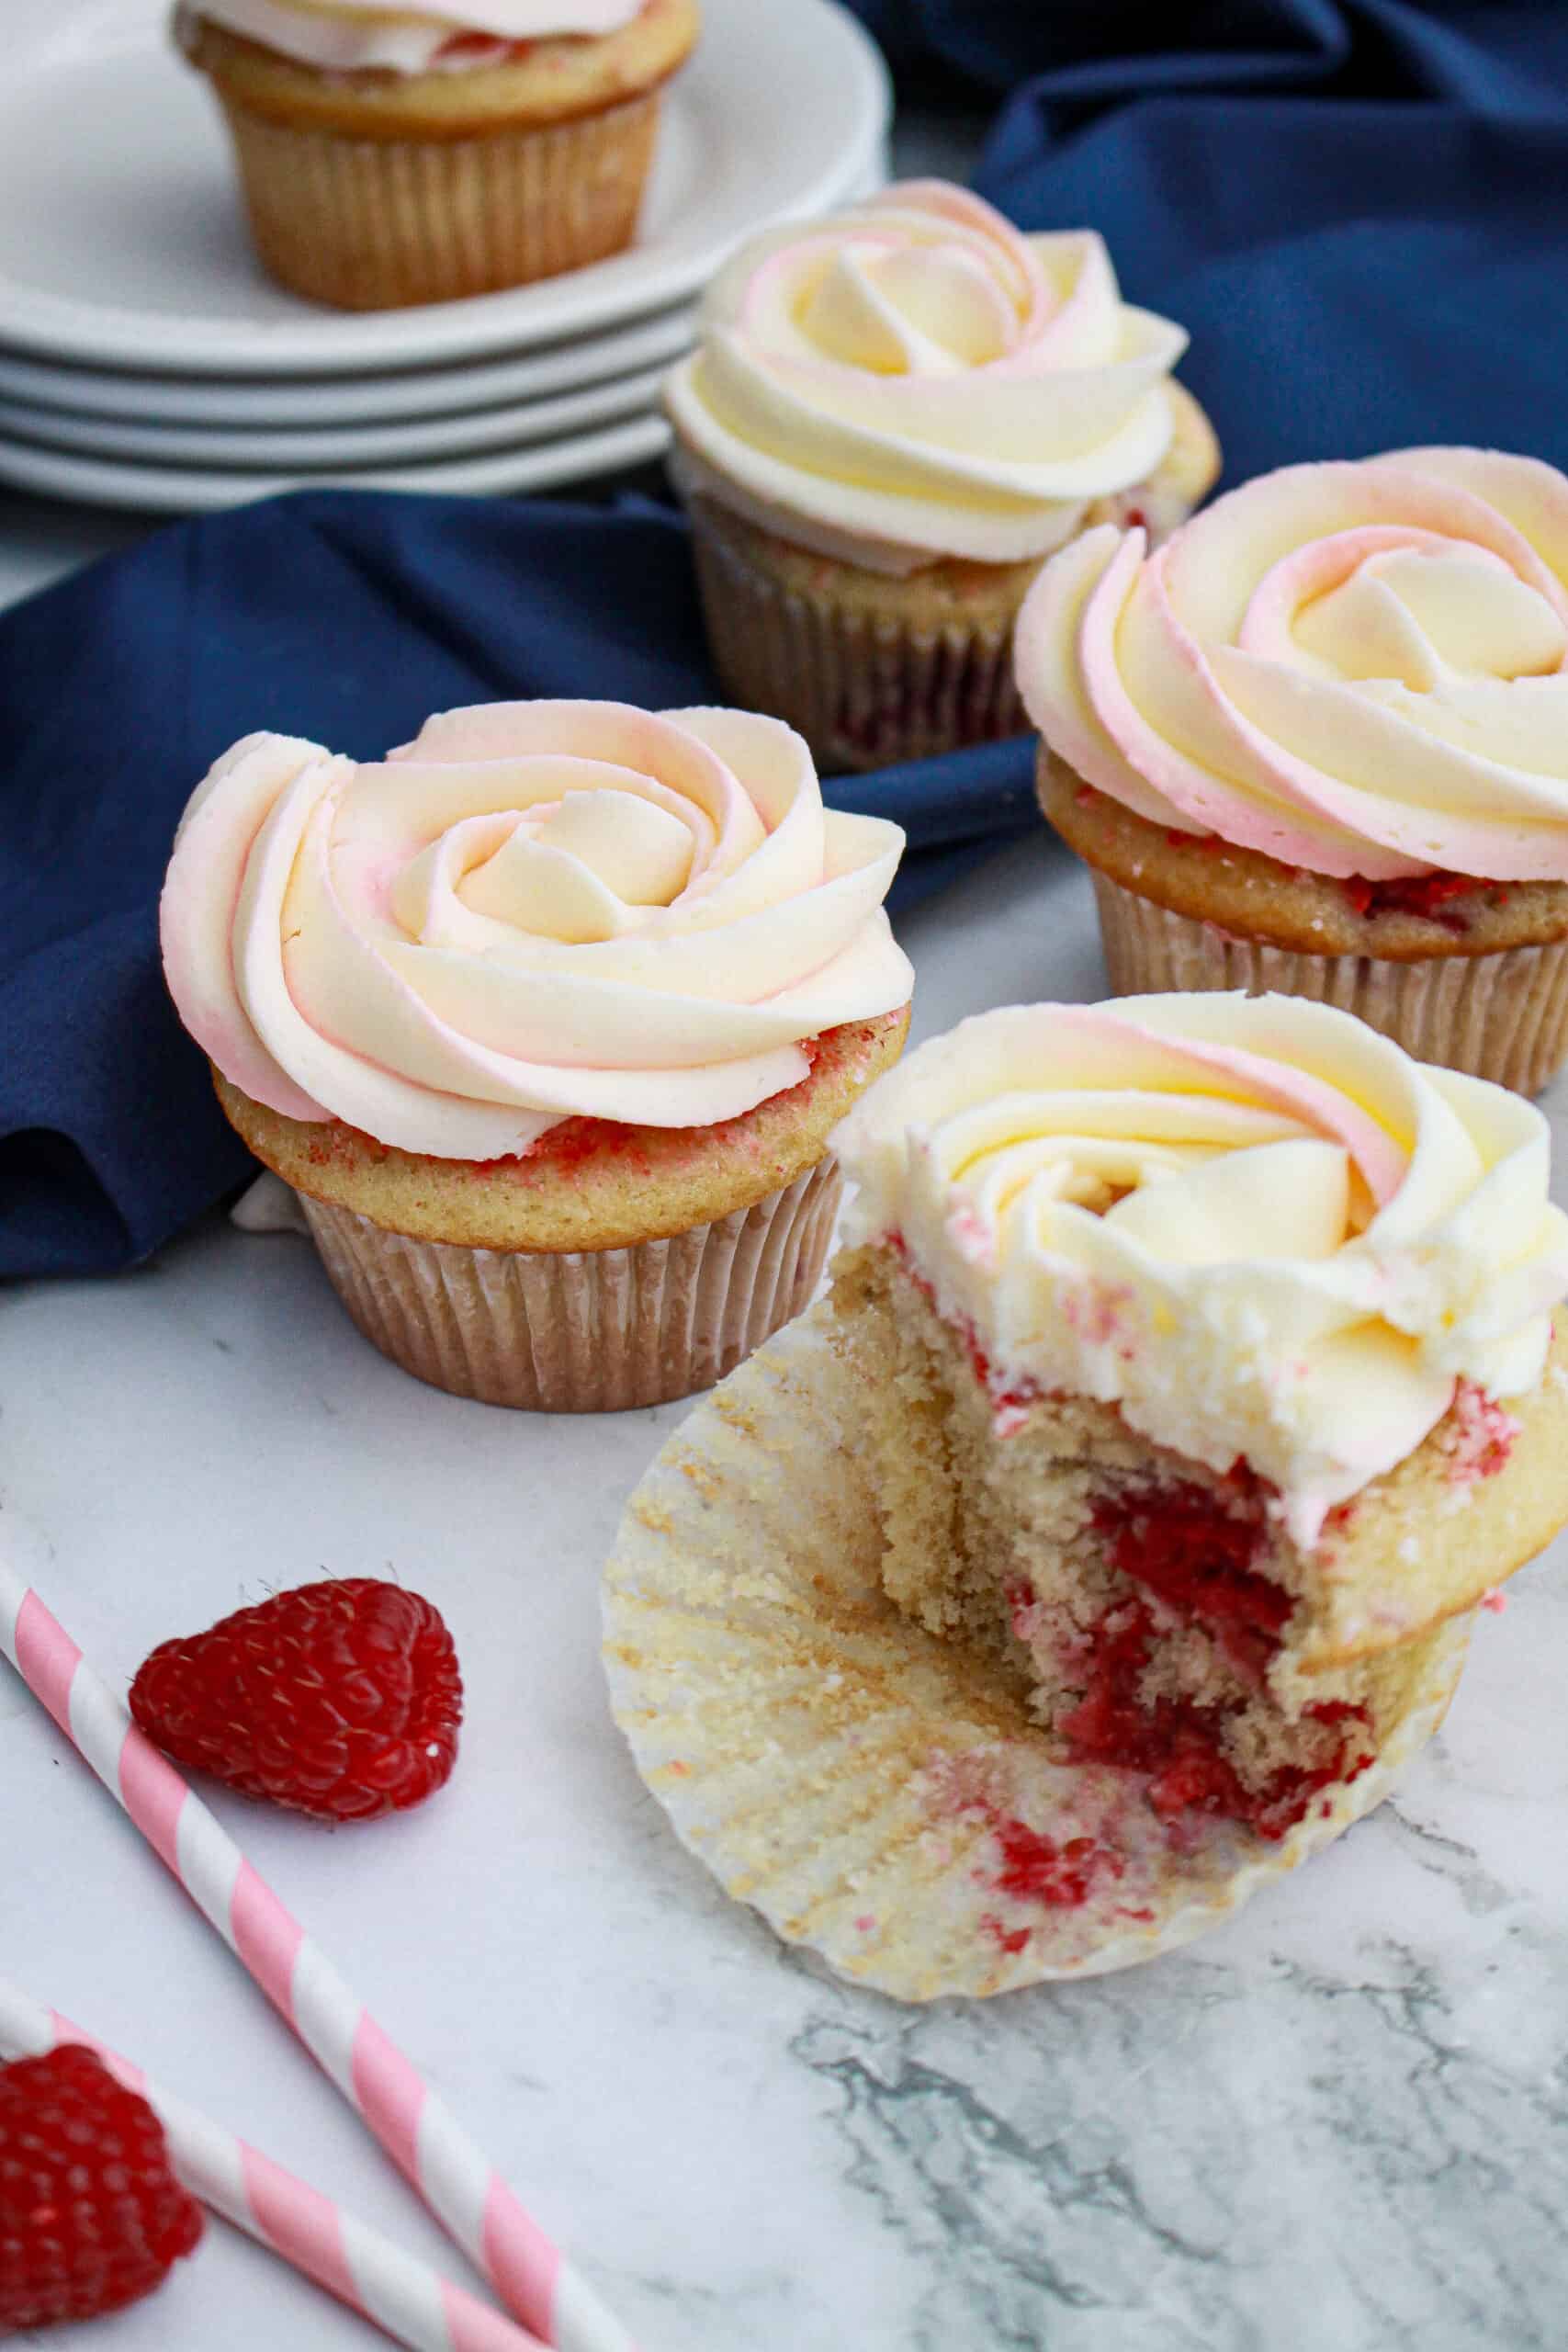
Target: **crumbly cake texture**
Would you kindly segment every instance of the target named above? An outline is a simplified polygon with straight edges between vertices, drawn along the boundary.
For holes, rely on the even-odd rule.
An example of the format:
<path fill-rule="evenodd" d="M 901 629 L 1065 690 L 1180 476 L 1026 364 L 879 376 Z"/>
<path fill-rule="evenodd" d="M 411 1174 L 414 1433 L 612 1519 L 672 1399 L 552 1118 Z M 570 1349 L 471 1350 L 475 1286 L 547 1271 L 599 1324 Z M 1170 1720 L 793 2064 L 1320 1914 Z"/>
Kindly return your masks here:
<path fill-rule="evenodd" d="M 438 141 L 559 124 L 619 106 L 656 90 L 681 66 L 695 43 L 700 25 L 697 0 L 649 0 L 638 15 L 619 31 L 603 36 L 546 39 L 524 45 L 509 62 L 463 71 L 402 74 L 381 71 L 326 74 L 197 17 L 185 45 L 192 62 L 211 77 L 222 96 L 248 115 L 292 129 L 324 131 L 357 139 Z"/>
<path fill-rule="evenodd" d="M 937 1315 L 919 1279 L 892 1246 L 850 1251 L 836 1266 L 832 1301 L 839 1340 L 860 1382 L 886 1538 L 885 1585 L 894 1602 L 931 1634 L 991 1654 L 1028 1689 L 1028 1703 L 1062 1760 L 1131 1768 L 1145 1783 L 1149 1806 L 1179 1835 L 1194 1814 L 1218 1813 L 1276 1838 L 1307 1817 L 1324 1792 L 1355 1782 L 1421 1702 L 1444 1646 L 1444 1628 L 1542 1548 L 1568 1517 L 1568 1337 L 1557 1334 L 1547 1375 L 1532 1394 L 1503 1406 L 1467 1389 L 1416 1453 L 1334 1512 L 1315 1551 L 1301 1552 L 1269 1509 L 1269 1491 L 1238 1463 L 1225 1476 L 1139 1436 L 1113 1408 L 1078 1396 L 999 1396 L 986 1359 Z"/>
<path fill-rule="evenodd" d="M 691 1851 L 786 1940 L 809 1946 L 846 1977 L 905 2000 L 985 1996 L 1056 1978 L 1105 1973 L 1152 1958 L 1211 1928 L 1378 1803 L 1439 1722 L 1460 1672 L 1473 1619 L 1457 1617 L 1430 1635 L 1406 1705 L 1367 1770 L 1318 1792 L 1301 1821 L 1271 1836 L 1201 1808 L 1164 1820 L 1147 1801 L 1144 1776 L 1096 1762 L 1063 1763 L 1030 1706 L 1028 1677 L 997 1645 L 932 1635 L 886 1597 L 877 1442 L 867 1438 L 882 1402 L 825 1302 L 779 1333 L 690 1415 L 650 1468 L 629 1504 L 604 1580 L 604 1657 L 614 1712 L 643 1778 Z"/>
<path fill-rule="evenodd" d="M 908 1034 L 907 1009 L 869 1022 L 845 1024 L 814 1040 L 812 1070 L 798 1086 L 718 1126 L 680 1130 L 575 1119 L 550 1129 L 532 1151 L 517 1159 L 484 1163 L 442 1160 L 389 1148 L 340 1121 L 303 1124 L 258 1104 L 215 1069 L 215 1089 L 230 1122 L 261 1161 L 307 1198 L 353 1212 L 385 1230 L 422 1240 L 500 1251 L 579 1252 L 617 1250 L 688 1231 L 749 1208 L 792 1183 L 823 1159 L 829 1134 L 872 1081 L 897 1060 Z"/>
<path fill-rule="evenodd" d="M 1548 881 L 1500 884 L 1478 881 L 1443 892 L 1429 913 L 1399 902 L 1422 894 L 1407 886 L 1377 885 L 1370 907 L 1358 906 L 1366 890 L 1340 880 L 1285 865 L 1268 855 L 1211 836 L 1186 835 L 1155 824 L 1088 784 L 1064 761 L 1042 745 L 1037 774 L 1039 803 L 1052 825 L 1086 863 L 1126 889 L 1183 917 L 1301 955 L 1361 956 L 1400 963 L 1450 956 L 1473 957 L 1568 939 L 1568 884 Z"/>
<path fill-rule="evenodd" d="M 1028 723 L 1012 675 L 1012 635 L 1018 614 L 1044 559 L 997 564 L 943 557 L 900 577 L 805 548 L 790 537 L 790 518 L 781 511 L 762 524 L 706 495 L 690 497 L 695 561 L 710 647 L 728 694 L 740 705 L 784 718 L 804 735 L 825 769 L 867 768 L 1022 732 Z M 1219 447 L 1205 413 L 1182 386 L 1165 384 L 1176 427 L 1168 455 L 1148 481 L 1091 505 L 1081 528 L 1105 520 L 1143 521 L 1162 539 L 1181 524 L 1211 488 L 1219 469 Z"/>

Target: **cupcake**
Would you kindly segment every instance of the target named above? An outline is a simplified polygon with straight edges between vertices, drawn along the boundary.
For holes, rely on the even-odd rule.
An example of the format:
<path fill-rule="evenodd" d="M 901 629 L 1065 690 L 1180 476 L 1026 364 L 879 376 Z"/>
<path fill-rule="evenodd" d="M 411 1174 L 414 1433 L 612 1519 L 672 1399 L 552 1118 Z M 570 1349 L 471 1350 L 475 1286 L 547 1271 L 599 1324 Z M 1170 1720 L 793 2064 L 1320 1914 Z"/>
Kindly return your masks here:
<path fill-rule="evenodd" d="M 1427 447 L 1352 463 L 1298 466 L 1259 479 L 1222 499 L 1151 556 L 1141 533 L 1092 532 L 1051 561 L 1032 594 L 1017 632 L 1018 683 L 1043 740 L 1038 786 L 1044 813 L 1091 868 L 1113 989 L 1279 989 L 1353 1011 L 1419 1057 L 1535 1092 L 1568 1053 L 1568 480 L 1543 462 L 1478 450 Z"/>
<path fill-rule="evenodd" d="M 864 1088 L 900 1051 L 912 978 L 882 910 L 904 842 L 893 824 L 826 811 L 807 747 L 778 721 L 715 709 L 656 715 L 605 702 L 498 704 L 441 715 L 383 763 L 362 765 L 297 739 L 253 734 L 220 760 L 190 801 L 176 838 L 160 912 L 165 973 L 181 1020 L 209 1057 L 222 1109 L 258 1159 L 296 1190 L 331 1278 L 361 1330 L 398 1363 L 435 1385 L 493 1403 L 566 1411 L 661 1402 L 712 1382 L 807 1302 L 818 1280 L 840 1192 L 828 1135 Z"/>
<path fill-rule="evenodd" d="M 1533 1106 L 1483 1081 L 1419 1065 L 1347 1014 L 1286 998 L 1202 995 L 994 1012 L 918 1050 L 864 1098 L 836 1139 L 854 1191 L 829 1301 L 746 1366 L 674 1442 L 627 1521 L 607 1585 L 609 1662 L 618 1719 L 684 1838 L 784 1933 L 903 1997 L 990 1991 L 1145 1960 L 1217 1922 L 1378 1802 L 1442 1718 L 1479 1604 L 1568 1520 L 1568 1346 L 1551 1320 L 1568 1288 L 1568 1218 L 1548 1203 L 1549 1130 Z M 790 1453 L 822 1465 L 803 1504 Z"/>
<path fill-rule="evenodd" d="M 675 434 L 672 475 L 689 510 L 710 647 L 728 695 L 795 725 L 826 769 L 864 769 L 1023 731 L 1010 653 L 1017 613 L 1044 556 L 1100 521 L 1138 521 L 1158 538 L 1190 514 L 1218 473 L 1218 452 L 1207 418 L 1169 376 L 1188 340 L 1180 327 L 1122 302 L 1107 248 L 1091 232 L 1024 236 L 977 198 L 939 182 L 909 182 L 828 220 L 777 228 L 745 246 L 719 276 L 704 304 L 698 349 L 671 374 L 665 401 Z"/>
<path fill-rule="evenodd" d="M 698 31 L 697 0 L 425 0 L 405 12 L 372 0 L 178 0 L 175 31 L 187 57 L 209 78 L 228 121 L 259 258 L 280 283 L 309 299 L 354 311 L 394 308 L 477 295 L 572 270 L 623 250 L 632 240 L 654 146 L 662 86 L 688 55 Z"/>

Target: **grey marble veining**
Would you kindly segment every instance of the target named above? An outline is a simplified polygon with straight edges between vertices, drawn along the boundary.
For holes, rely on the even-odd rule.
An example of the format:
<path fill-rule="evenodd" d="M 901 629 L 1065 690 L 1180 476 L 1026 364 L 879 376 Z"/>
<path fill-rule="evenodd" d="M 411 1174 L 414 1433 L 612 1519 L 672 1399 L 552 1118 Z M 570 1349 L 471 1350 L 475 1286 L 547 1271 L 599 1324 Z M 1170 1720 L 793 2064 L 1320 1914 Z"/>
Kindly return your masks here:
<path fill-rule="evenodd" d="M 1265 1949 L 1240 1964 L 1196 1951 L 1130 1979 L 1027 1994 L 999 2011 L 878 2017 L 858 2001 L 841 2016 L 818 2015 L 791 2041 L 791 2055 L 831 2087 L 848 2188 L 868 2203 L 921 2277 L 908 2341 L 919 2352 L 958 2343 L 1093 2352 L 1190 2346 L 1222 2352 L 1313 2352 L 1319 2346 L 1561 2345 L 1562 2218 L 1568 2178 L 1568 2072 L 1560 2059 L 1542 2074 L 1528 2047 L 1478 2048 L 1442 1962 L 1416 1944 L 1369 1937 L 1348 1969 Z M 1568 2003 L 1568 1958 L 1517 1922 L 1509 1933 L 1560 2019 Z"/>

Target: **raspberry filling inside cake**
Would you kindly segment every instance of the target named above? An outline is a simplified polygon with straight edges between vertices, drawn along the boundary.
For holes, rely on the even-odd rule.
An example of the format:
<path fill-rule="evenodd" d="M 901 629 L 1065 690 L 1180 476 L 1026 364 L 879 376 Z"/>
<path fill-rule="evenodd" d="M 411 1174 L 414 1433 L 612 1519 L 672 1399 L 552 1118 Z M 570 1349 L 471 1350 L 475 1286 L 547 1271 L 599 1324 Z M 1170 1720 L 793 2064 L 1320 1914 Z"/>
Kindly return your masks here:
<path fill-rule="evenodd" d="M 1339 885 L 1357 913 L 1363 916 L 1397 911 L 1422 916 L 1459 932 L 1468 930 L 1470 920 L 1461 902 L 1484 893 L 1495 906 L 1505 903 L 1508 894 L 1508 885 L 1450 871 L 1436 870 L 1427 874 L 1372 882 L 1359 876 L 1348 877 Z"/>
<path fill-rule="evenodd" d="M 1177 1846 L 1195 1833 L 1198 1816 L 1221 1817 L 1274 1842 L 1306 1817 L 1318 1798 L 1358 1777 L 1374 1760 L 1382 1713 L 1395 1711 L 1396 1689 L 1379 1661 L 1310 1679 L 1298 1672 L 1291 1638 L 1314 1572 L 1270 1511 L 1271 1489 L 1240 1463 L 1223 1476 L 1159 1447 L 1130 1429 L 1115 1408 L 1081 1396 L 998 1391 L 992 1369 L 971 1338 L 945 1324 L 896 1239 L 854 1252 L 837 1268 L 835 1295 L 843 1342 L 867 1377 L 868 1440 L 875 1458 L 887 1543 L 883 1578 L 891 1599 L 931 1633 L 998 1653 L 1014 1668 L 1061 1761 L 1112 1768 L 1136 1778 L 1135 1799 L 1152 1808 Z"/>

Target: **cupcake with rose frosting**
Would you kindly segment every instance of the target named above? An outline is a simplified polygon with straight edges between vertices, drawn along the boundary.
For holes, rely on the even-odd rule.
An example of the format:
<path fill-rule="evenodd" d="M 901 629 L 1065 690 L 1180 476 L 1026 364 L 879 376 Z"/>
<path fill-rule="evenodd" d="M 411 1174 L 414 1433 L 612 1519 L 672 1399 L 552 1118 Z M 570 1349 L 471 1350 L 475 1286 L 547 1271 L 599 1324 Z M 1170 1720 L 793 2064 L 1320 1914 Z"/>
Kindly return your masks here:
<path fill-rule="evenodd" d="M 717 709 L 653 715 L 616 704 L 543 702 L 479 707 L 440 715 L 382 763 L 360 764 L 297 738 L 253 734 L 217 762 L 181 820 L 161 906 L 164 972 L 181 1020 L 209 1057 L 223 1111 L 256 1156 L 296 1189 L 330 1274 L 359 1327 L 393 1359 L 432 1384 L 496 1403 L 577 1411 L 655 1402 L 708 1385 L 805 1303 L 818 1280 L 840 1181 L 826 1138 L 863 1090 L 900 1051 L 912 979 L 883 910 L 904 841 L 893 824 L 825 810 L 807 746 L 778 721 Z"/>
<path fill-rule="evenodd" d="M 574 269 L 620 251 L 632 241 L 653 152 L 662 86 L 686 59 L 698 32 L 697 0 L 420 0 L 406 9 L 372 0 L 178 0 L 174 27 L 183 51 L 210 82 L 229 124 L 254 242 L 265 268 L 296 293 L 354 311 L 393 308 L 480 294 Z"/>
<path fill-rule="evenodd" d="M 925 180 L 899 185 L 829 220 L 784 226 L 750 242 L 717 277 L 701 312 L 698 348 L 671 374 L 665 401 L 676 435 L 671 470 L 691 514 L 708 638 L 728 694 L 795 724 L 826 767 L 865 768 L 1021 731 L 1010 647 L 1018 610 L 1045 556 L 1094 523 L 1137 520 L 1157 539 L 1188 515 L 1214 481 L 1219 456 L 1206 417 L 1170 375 L 1188 341 L 1179 326 L 1122 301 L 1107 247 L 1092 232 L 1022 235 L 987 205 L 956 187 Z"/>
<path fill-rule="evenodd" d="M 1051 560 L 1032 594 L 1017 631 L 1018 683 L 1043 740 L 1038 783 L 1044 813 L 1091 867 L 1113 988 L 1278 989 L 1352 1010 L 1421 1057 L 1534 1092 L 1568 1056 L 1568 480 L 1540 460 L 1468 448 L 1417 448 L 1358 462 L 1288 468 L 1230 492 L 1153 553 L 1138 532 L 1095 531 Z"/>

